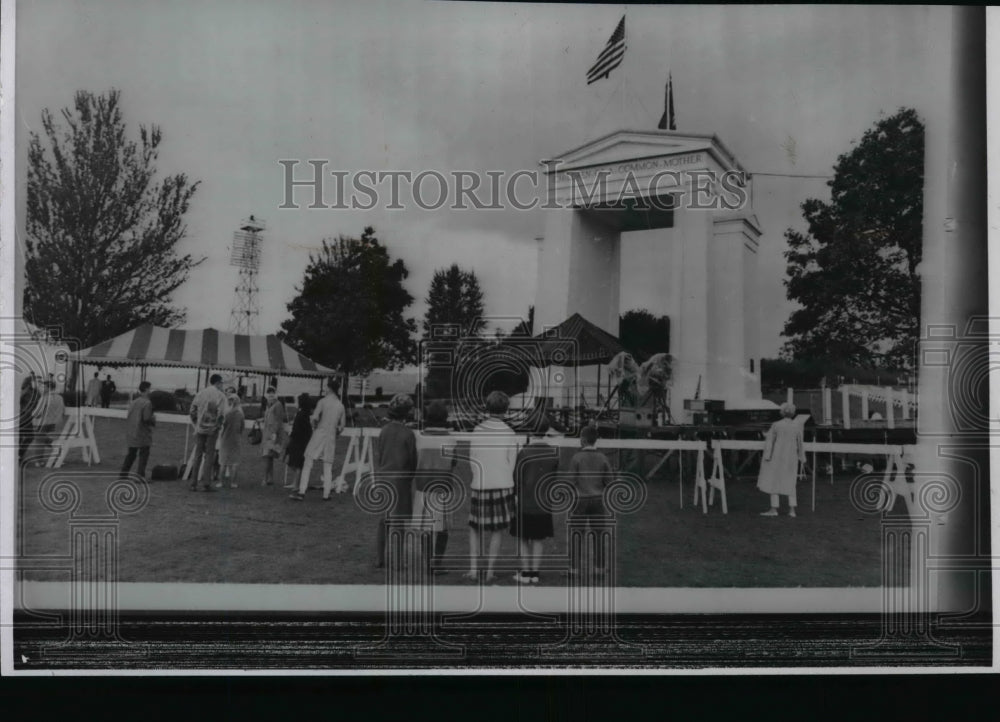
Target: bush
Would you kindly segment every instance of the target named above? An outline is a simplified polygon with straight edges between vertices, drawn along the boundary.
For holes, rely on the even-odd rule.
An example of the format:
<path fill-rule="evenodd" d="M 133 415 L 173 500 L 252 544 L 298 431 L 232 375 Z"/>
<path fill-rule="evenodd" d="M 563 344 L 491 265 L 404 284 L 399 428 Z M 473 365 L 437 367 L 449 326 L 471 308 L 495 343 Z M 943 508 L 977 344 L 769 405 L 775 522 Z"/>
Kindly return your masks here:
<path fill-rule="evenodd" d="M 174 392 L 174 396 L 180 399 L 189 398 L 193 398 L 191 393 L 186 388 L 176 389 Z"/>
<path fill-rule="evenodd" d="M 177 402 L 174 395 L 166 391 L 160 390 L 155 390 L 150 392 L 149 397 L 155 412 L 177 412 Z"/>

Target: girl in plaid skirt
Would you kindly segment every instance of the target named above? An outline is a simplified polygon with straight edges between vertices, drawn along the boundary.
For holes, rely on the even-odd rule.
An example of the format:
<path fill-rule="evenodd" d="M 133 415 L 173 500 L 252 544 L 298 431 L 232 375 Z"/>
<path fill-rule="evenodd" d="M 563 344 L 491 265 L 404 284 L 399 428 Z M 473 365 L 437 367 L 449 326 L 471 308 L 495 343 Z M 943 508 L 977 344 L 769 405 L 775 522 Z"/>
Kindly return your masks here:
<path fill-rule="evenodd" d="M 493 567 L 500 548 L 503 532 L 508 529 L 514 512 L 514 483 L 513 474 L 517 449 L 517 438 L 512 429 L 502 419 L 509 406 L 509 399 L 503 392 L 495 391 L 487 396 L 486 405 L 490 417 L 476 427 L 475 432 L 483 434 L 483 442 L 470 442 L 470 459 L 472 470 L 470 519 L 470 570 L 465 576 L 471 579 L 479 579 L 479 559 L 482 554 L 485 535 L 489 533 L 490 537 L 484 581 L 489 582 L 494 580 Z"/>

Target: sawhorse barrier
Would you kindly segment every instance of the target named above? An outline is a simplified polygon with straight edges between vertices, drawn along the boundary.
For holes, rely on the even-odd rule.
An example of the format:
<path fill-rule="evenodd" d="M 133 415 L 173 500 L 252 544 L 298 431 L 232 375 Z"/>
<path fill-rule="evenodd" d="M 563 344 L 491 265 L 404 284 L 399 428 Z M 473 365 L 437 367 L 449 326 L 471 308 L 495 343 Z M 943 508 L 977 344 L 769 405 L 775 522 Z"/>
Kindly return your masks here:
<path fill-rule="evenodd" d="M 58 437 L 52 444 L 50 453 L 45 465 L 49 468 L 60 468 L 65 461 L 70 451 L 77 449 L 81 451 L 84 462 L 89 465 L 101 463 L 95 436 L 92 416 L 80 409 L 68 409 L 67 413 L 69 417 Z"/>
<path fill-rule="evenodd" d="M 341 471 L 334 483 L 335 490 L 343 490 L 347 488 L 346 475 L 354 474 L 355 484 L 352 492 L 357 496 L 360 479 L 366 474 L 370 474 L 374 471 L 373 448 L 373 437 L 377 436 L 381 429 L 375 428 L 362 427 L 346 429 L 341 433 L 350 439 Z"/>
<path fill-rule="evenodd" d="M 906 478 L 907 466 L 904 460 L 904 452 L 901 447 L 899 452 L 891 455 L 887 462 L 886 469 L 880 487 L 879 507 L 884 511 L 891 511 L 896 502 L 896 498 L 903 498 L 908 512 L 911 516 L 917 514 L 917 485 Z"/>
<path fill-rule="evenodd" d="M 704 514 L 713 503 L 717 491 L 720 495 L 722 511 L 728 513 L 723 451 L 736 450 L 759 452 L 765 447 L 762 440 L 712 439 L 710 444 L 700 440 L 601 439 L 597 443 L 598 449 L 625 449 L 666 452 L 647 477 L 647 481 L 673 453 L 697 452 L 693 504 L 701 504 Z M 915 486 L 906 480 L 907 467 L 904 458 L 912 447 L 880 444 L 840 443 L 811 441 L 804 444 L 805 452 L 812 455 L 812 508 L 815 512 L 815 487 L 819 453 L 886 456 L 886 471 L 881 483 L 883 502 L 889 509 L 898 497 L 903 497 L 909 509 L 915 504 Z M 84 461 L 89 464 L 101 463 L 94 431 L 93 417 L 125 418 L 126 412 L 118 409 L 70 408 L 67 412 L 68 420 L 53 447 L 46 466 L 58 468 L 63 464 L 71 450 L 80 449 Z M 374 449 L 381 427 L 351 427 L 340 432 L 350 440 L 344 462 L 334 486 L 342 489 L 347 483 L 347 476 L 353 474 L 355 495 L 360 480 L 374 471 Z M 475 433 L 459 432 L 446 437 L 451 444 L 475 443 L 484 437 Z M 556 437 L 545 440 L 552 447 L 579 449 L 579 439 Z M 157 414 L 157 423 L 191 424 L 188 416 L 177 414 Z M 683 509 L 683 464 L 678 464 L 679 506 Z M 705 451 L 712 452 L 712 471 L 706 478 L 704 470 Z M 417 433 L 418 447 L 428 438 Z M 523 443 L 525 436 L 518 436 L 518 449 Z M 185 477 L 191 473 L 189 456 Z M 434 436 L 434 443 L 441 443 L 442 437 Z M 253 423 L 248 421 L 245 427 L 250 428 Z"/>
<path fill-rule="evenodd" d="M 705 450 L 698 450 L 695 488 L 694 493 L 694 503 L 696 507 L 700 496 L 703 513 L 707 514 L 709 506 L 713 505 L 716 491 L 720 491 L 721 506 L 724 514 L 728 514 L 728 509 L 724 471 L 721 450 L 718 446 L 713 444 L 712 450 L 713 456 L 712 474 L 706 479 L 704 473 L 704 458 Z M 706 501 L 706 490 L 709 492 Z"/>
<path fill-rule="evenodd" d="M 713 503 L 716 489 L 720 492 L 723 512 L 728 514 L 724 475 L 720 450 L 714 446 L 713 469 L 710 476 L 706 478 L 704 472 L 705 453 L 709 447 L 705 441 L 697 440 L 618 439 L 601 439 L 597 443 L 597 449 L 629 449 L 649 451 L 666 451 L 665 455 L 646 476 L 647 482 L 675 451 L 680 454 L 686 451 L 697 452 L 695 478 L 694 503 L 697 507 L 700 497 L 703 511 L 707 514 L 707 507 Z M 558 438 L 547 441 L 550 445 L 564 447 L 579 448 L 579 440 L 570 438 Z M 679 497 L 679 506 L 683 509 L 683 462 L 678 465 Z"/>

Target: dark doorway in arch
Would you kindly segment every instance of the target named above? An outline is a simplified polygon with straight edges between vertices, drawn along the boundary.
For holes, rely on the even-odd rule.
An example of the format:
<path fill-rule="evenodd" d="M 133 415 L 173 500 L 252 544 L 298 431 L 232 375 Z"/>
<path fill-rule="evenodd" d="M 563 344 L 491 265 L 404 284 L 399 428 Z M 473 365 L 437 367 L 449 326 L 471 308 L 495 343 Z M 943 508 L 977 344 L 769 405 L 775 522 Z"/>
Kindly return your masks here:
<path fill-rule="evenodd" d="M 623 232 L 669 228 L 674 227 L 674 211 L 678 206 L 679 201 L 675 196 L 668 194 L 652 198 L 631 198 L 605 203 L 598 203 L 576 207 L 580 212 L 602 224 L 612 231 Z"/>

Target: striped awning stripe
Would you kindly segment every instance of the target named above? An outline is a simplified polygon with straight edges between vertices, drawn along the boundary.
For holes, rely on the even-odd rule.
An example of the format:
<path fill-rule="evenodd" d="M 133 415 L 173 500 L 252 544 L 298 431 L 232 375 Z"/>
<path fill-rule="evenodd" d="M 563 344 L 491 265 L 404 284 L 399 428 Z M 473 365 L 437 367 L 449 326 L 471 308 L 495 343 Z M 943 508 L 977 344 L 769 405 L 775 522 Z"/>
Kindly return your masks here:
<path fill-rule="evenodd" d="M 320 376 L 334 374 L 333 370 L 312 361 L 286 345 L 276 335 L 239 335 L 214 329 L 194 330 L 170 329 L 145 325 L 79 352 L 79 361 L 88 364 L 124 364 L 142 366 L 162 366 L 204 368 L 294 376 Z"/>

